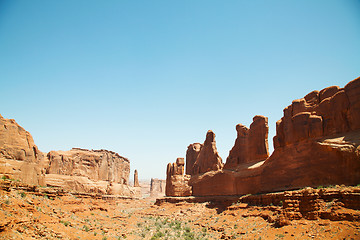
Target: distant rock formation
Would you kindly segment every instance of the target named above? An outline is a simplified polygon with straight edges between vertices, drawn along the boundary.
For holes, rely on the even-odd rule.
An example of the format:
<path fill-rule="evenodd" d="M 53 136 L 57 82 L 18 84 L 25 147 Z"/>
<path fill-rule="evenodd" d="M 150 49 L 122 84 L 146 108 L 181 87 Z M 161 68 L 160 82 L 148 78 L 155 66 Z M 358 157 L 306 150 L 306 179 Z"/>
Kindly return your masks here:
<path fill-rule="evenodd" d="M 215 134 L 210 130 L 206 133 L 206 138 L 204 143 L 202 147 L 201 147 L 195 162 L 193 165 L 192 171 L 193 175 L 198 174 L 205 173 L 209 171 L 215 171 L 219 170 L 223 168 L 223 165 L 222 160 L 217 151 L 215 138 Z"/>
<path fill-rule="evenodd" d="M 167 196 L 190 196 L 191 194 L 191 189 L 188 183 L 190 176 L 186 175 L 184 175 L 184 158 L 177 158 L 176 162 L 174 163 L 169 163 L 167 166 L 167 172 L 166 187 L 165 192 Z"/>
<path fill-rule="evenodd" d="M 136 169 L 134 172 L 134 187 L 140 187 L 140 186 L 138 178 L 138 173 Z"/>
<path fill-rule="evenodd" d="M 216 143 L 210 133 L 192 167 L 191 178 L 188 182 L 194 196 L 229 195 L 239 195 L 279 191 L 303 188 L 308 186 L 312 187 L 341 184 L 353 185 L 360 184 L 360 77 L 348 83 L 344 88 L 334 86 L 318 91 L 314 91 L 299 100 L 294 100 L 291 105 L 284 109 L 284 115 L 276 124 L 276 135 L 274 139 L 274 152 L 268 157 L 267 137 L 268 133 L 267 118 L 262 116 L 255 116 L 250 129 L 240 124 L 236 126 L 237 138 L 223 169 L 220 164 L 216 165 L 216 154 L 202 154 L 205 149 L 209 149 L 209 142 Z M 191 153 L 188 161 L 191 167 L 193 159 Z M 188 151 L 192 152 L 190 144 Z"/>
<path fill-rule="evenodd" d="M 256 116 L 253 118 L 253 122 L 250 126 L 250 129 L 243 125 L 239 124 L 236 126 L 237 136 L 234 147 L 231 150 L 225 164 L 224 169 L 233 169 L 237 167 L 241 164 L 246 163 L 256 162 L 265 160 L 269 157 L 268 142 L 268 119 L 263 116 Z"/>
<path fill-rule="evenodd" d="M 30 133 L 25 130 L 12 119 L 5 119 L 0 114 L 0 174 L 4 175 L 8 178 L 18 179 L 27 184 L 38 185 L 44 185 L 45 167 L 44 156 L 38 149 L 38 148 L 34 143 L 33 139 Z"/>
<path fill-rule="evenodd" d="M 111 194 L 136 197 L 140 197 L 140 189 L 131 187 L 128 184 L 130 168 L 130 161 L 114 152 L 106 150 L 90 150 L 74 148 L 69 151 L 51 151 L 46 155 L 39 151 L 33 140 L 32 136 L 13 120 L 5 119 L 0 115 L 0 175 L 10 178 L 22 181 L 24 183 L 32 185 L 44 185 L 61 187 L 67 190 L 81 192 Z"/>
<path fill-rule="evenodd" d="M 157 197 L 161 197 L 165 196 L 166 180 L 163 180 L 155 178 L 151 178 L 150 189 L 150 197 L 156 198 Z"/>
<path fill-rule="evenodd" d="M 76 148 L 74 148 L 69 151 L 52 151 L 47 154 L 49 165 L 46 170 L 46 185 L 62 187 L 65 189 L 70 190 L 89 192 L 97 192 L 105 194 L 109 191 L 113 185 L 115 189 L 116 184 L 128 185 L 129 174 L 130 170 L 130 164 L 129 160 L 112 151 L 104 150 L 91 150 Z M 72 176 L 69 180 L 67 176 Z"/>

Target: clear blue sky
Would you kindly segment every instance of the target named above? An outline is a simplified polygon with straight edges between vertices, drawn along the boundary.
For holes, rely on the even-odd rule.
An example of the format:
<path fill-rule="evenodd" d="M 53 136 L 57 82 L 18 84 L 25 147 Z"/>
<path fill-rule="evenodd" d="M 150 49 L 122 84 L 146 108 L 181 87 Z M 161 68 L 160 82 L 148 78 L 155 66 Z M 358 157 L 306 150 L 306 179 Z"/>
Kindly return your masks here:
<path fill-rule="evenodd" d="M 312 91 L 333 85 L 342 86 L 360 75 L 360 1 L 351 0 L 253 1 L 167 1 L 114 1 L 68 0 L 56 1 L 0 0 L 0 113 L 6 118 L 13 118 L 31 133 L 40 151 L 65 150 L 75 147 L 112 150 L 130 159 L 132 171 L 137 168 L 141 179 L 155 177 L 164 179 L 167 163 L 175 161 L 177 157 L 184 157 L 189 143 L 204 141 L 208 129 L 215 131 L 218 150 L 224 162 L 236 138 L 235 124 L 241 123 L 249 126 L 254 115 L 266 115 L 269 119 L 270 133 L 269 144 L 275 133 L 275 124 L 283 115 L 283 108 Z"/>

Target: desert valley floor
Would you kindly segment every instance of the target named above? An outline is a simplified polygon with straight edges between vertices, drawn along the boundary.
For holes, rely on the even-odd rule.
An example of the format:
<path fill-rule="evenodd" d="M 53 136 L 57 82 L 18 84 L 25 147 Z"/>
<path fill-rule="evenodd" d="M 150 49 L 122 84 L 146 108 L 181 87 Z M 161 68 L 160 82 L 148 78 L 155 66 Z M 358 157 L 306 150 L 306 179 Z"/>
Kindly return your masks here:
<path fill-rule="evenodd" d="M 1 206 L 0 215 L 0 239 L 163 239 L 360 239 L 360 210 L 347 208 L 336 198 L 323 203 L 318 209 L 319 217 L 315 221 L 302 218 L 295 220 L 280 219 L 284 207 L 270 203 L 270 205 L 250 204 L 239 201 L 226 205 L 216 204 L 212 202 L 193 203 L 173 198 L 176 202 L 171 203 L 165 198 L 155 204 L 155 199 L 124 199 L 102 196 L 94 194 L 77 195 L 51 188 L 27 187 L 15 181 L 1 179 L 0 202 Z M 353 187 L 337 186 L 323 189 L 304 189 L 296 192 L 334 193 L 351 194 L 356 197 L 360 191 L 360 187 Z M 266 199 L 265 195 L 257 199 Z"/>

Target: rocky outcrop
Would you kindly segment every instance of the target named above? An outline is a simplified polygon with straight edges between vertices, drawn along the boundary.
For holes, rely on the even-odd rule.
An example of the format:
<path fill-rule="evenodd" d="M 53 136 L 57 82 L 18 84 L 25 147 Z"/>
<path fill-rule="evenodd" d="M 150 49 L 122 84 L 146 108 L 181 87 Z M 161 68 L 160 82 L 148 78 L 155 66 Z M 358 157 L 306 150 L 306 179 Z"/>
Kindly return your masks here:
<path fill-rule="evenodd" d="M 282 119 L 277 122 L 277 134 L 274 138 L 274 151 L 270 158 L 265 162 L 261 176 L 260 187 L 260 191 L 269 191 L 287 189 L 294 189 L 309 186 L 343 184 L 352 185 L 360 183 L 360 126 L 355 122 L 359 119 L 360 87 L 360 77 L 348 83 L 343 89 L 336 86 L 326 88 L 320 91 L 314 91 L 307 95 L 301 99 L 293 101 L 293 104 L 284 109 L 284 115 Z M 267 178 L 272 178 L 271 183 Z"/>
<path fill-rule="evenodd" d="M 223 168 L 223 165 L 222 160 L 217 151 L 215 138 L 215 134 L 210 130 L 206 133 L 206 138 L 204 143 L 200 150 L 197 158 L 194 164 L 193 163 L 192 174 L 194 175 L 208 172 L 209 171 L 215 171 L 219 170 Z"/>
<path fill-rule="evenodd" d="M 101 180 L 123 184 L 127 184 L 128 183 L 130 168 L 130 161 L 127 159 L 114 152 L 106 150 L 91 150 L 76 148 L 74 148 L 69 151 L 52 151 L 47 154 L 49 161 L 49 166 L 46 171 L 47 174 L 57 174 L 73 176 L 83 176 L 95 181 Z"/>
<path fill-rule="evenodd" d="M 25 184 L 36 185 L 45 185 L 59 187 L 69 191 L 74 191 L 90 193 L 113 194 L 118 195 L 140 197 L 140 188 L 133 188 L 128 185 L 130 166 L 129 160 L 112 151 L 102 150 L 90 150 L 75 148 L 69 151 L 51 151 L 45 156 L 36 146 L 30 133 L 26 131 L 13 120 L 5 119 L 0 114 L 0 174 L 7 178 L 19 180 Z"/>
<path fill-rule="evenodd" d="M 12 119 L 5 119 L 0 114 L 0 174 L 4 175 L 8 178 L 18 179 L 27 184 L 38 185 L 44 185 L 44 177 L 45 173 L 44 166 L 44 155 L 39 151 L 37 146 L 35 145 L 31 134 L 19 125 Z"/>
<path fill-rule="evenodd" d="M 165 196 L 166 180 L 163 180 L 155 178 L 151 178 L 150 187 L 150 197 L 161 197 Z"/>
<path fill-rule="evenodd" d="M 267 151 L 267 144 L 265 139 L 267 135 L 267 122 L 265 117 L 255 117 L 254 120 L 263 123 L 254 125 L 254 133 L 256 140 L 250 140 L 250 133 L 254 123 L 248 129 L 242 125 L 237 126 L 238 137 L 233 148 L 230 153 L 225 166 L 223 170 L 198 171 L 199 175 L 193 175 L 189 182 L 194 196 L 229 195 L 240 195 L 254 193 L 270 192 L 320 186 L 334 185 L 338 184 L 355 185 L 360 184 L 360 77 L 348 83 L 344 88 L 335 86 L 312 92 L 298 100 L 294 100 L 291 105 L 284 109 L 284 116 L 276 124 L 276 135 L 274 139 L 274 151 L 271 156 L 266 159 Z M 249 147 L 249 141 L 254 141 L 254 147 Z"/>
<path fill-rule="evenodd" d="M 248 163 L 262 161 L 266 160 L 269 156 L 268 143 L 268 119 L 263 116 L 256 116 L 253 118 L 253 122 L 250 126 L 250 129 L 243 125 L 239 124 L 236 126 L 237 136 L 234 146 L 231 150 L 225 164 L 224 169 L 235 169 L 239 166 L 244 163 Z"/>
<path fill-rule="evenodd" d="M 186 162 L 185 167 L 186 165 L 186 169 L 185 173 L 188 175 L 194 175 L 193 168 L 195 161 L 196 161 L 203 146 L 203 144 L 199 143 L 194 143 L 189 145 L 186 154 Z"/>
<path fill-rule="evenodd" d="M 134 172 L 134 187 L 140 187 L 140 186 L 138 178 L 138 173 L 136 169 Z"/>
<path fill-rule="evenodd" d="M 46 171 L 46 185 L 61 187 L 68 190 L 72 189 L 78 191 L 107 193 L 108 191 L 119 192 L 119 187 L 116 187 L 117 184 L 124 185 L 128 185 L 129 174 L 130 170 L 130 164 L 129 160 L 112 151 L 104 150 L 89 150 L 77 148 L 74 148 L 69 151 L 52 151 L 47 154 L 47 158 L 49 159 L 49 165 Z"/>
<path fill-rule="evenodd" d="M 190 187 L 188 183 L 190 176 L 186 175 L 184 175 L 184 158 L 177 158 L 176 162 L 174 163 L 168 163 L 167 168 L 166 189 L 165 190 L 166 196 L 190 196 L 192 192 Z"/>
<path fill-rule="evenodd" d="M 223 167 L 222 159 L 220 157 L 217 151 L 215 139 L 215 135 L 210 129 L 207 133 L 206 138 L 204 144 L 196 143 L 189 145 L 186 155 L 186 160 L 187 166 L 186 175 L 184 175 L 184 159 L 179 157 L 175 163 L 169 163 L 167 167 L 166 192 L 166 196 L 189 196 L 192 192 L 191 188 L 188 184 L 190 177 L 209 172 L 221 170 Z"/>

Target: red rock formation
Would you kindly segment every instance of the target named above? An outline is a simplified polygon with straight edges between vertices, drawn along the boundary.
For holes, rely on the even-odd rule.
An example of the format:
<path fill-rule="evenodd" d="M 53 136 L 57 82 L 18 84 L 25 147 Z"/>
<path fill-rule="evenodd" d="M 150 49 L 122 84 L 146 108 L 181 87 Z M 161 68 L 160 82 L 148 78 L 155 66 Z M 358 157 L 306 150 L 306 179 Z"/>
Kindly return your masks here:
<path fill-rule="evenodd" d="M 188 184 L 189 178 L 191 178 L 187 175 L 184 175 L 184 158 L 177 158 L 176 162 L 174 163 L 169 163 L 167 166 L 167 171 L 166 188 L 165 190 L 166 196 L 190 196 L 191 194 L 191 188 Z"/>
<path fill-rule="evenodd" d="M 247 163 L 262 161 L 268 158 L 269 154 L 268 147 L 268 119 L 263 116 L 256 116 L 253 118 L 253 122 L 250 126 L 250 129 L 240 124 L 236 125 L 237 134 L 237 138 L 234 146 L 231 150 L 225 164 L 224 169 L 236 169 L 240 164 Z"/>
<path fill-rule="evenodd" d="M 194 143 L 189 145 L 186 154 L 186 174 L 189 175 L 194 175 L 193 170 L 193 166 L 195 162 L 198 157 L 203 145 L 199 143 Z"/>
<path fill-rule="evenodd" d="M 140 196 L 140 191 L 127 185 L 130 169 L 130 164 L 128 159 L 122 157 L 117 153 L 105 150 L 97 150 L 73 149 L 69 151 L 51 151 L 45 156 L 38 149 L 33 140 L 32 136 L 13 120 L 5 119 L 0 114 L 0 174 L 6 177 L 16 179 L 31 185 L 41 185 L 58 186 L 70 191 L 91 192 L 95 192 L 105 194 L 112 194 L 128 196 Z"/>
<path fill-rule="evenodd" d="M 34 143 L 33 139 L 30 133 L 25 130 L 12 119 L 5 119 L 0 114 L 0 174 L 4 175 L 9 178 L 18 179 L 27 184 L 38 185 L 44 185 L 44 156 L 38 149 L 38 148 Z"/>
<path fill-rule="evenodd" d="M 138 178 L 138 173 L 136 169 L 134 172 L 134 187 L 140 187 L 140 186 Z"/>
<path fill-rule="evenodd" d="M 113 182 L 113 187 L 117 184 L 128 185 L 129 174 L 130 170 L 130 164 L 129 160 L 112 151 L 104 150 L 89 150 L 77 148 L 74 148 L 69 151 L 52 151 L 48 153 L 49 165 L 46 171 L 46 184 L 48 185 L 62 187 L 68 190 L 72 190 L 88 192 L 95 192 L 106 193 L 109 184 Z"/>
<path fill-rule="evenodd" d="M 223 165 L 222 160 L 217 151 L 215 139 L 215 135 L 210 129 L 207 133 L 205 141 L 193 166 L 192 172 L 194 175 L 197 174 L 205 173 L 209 171 L 214 171 L 219 170 L 223 168 Z"/>
<path fill-rule="evenodd" d="M 101 180 L 124 184 L 128 183 L 130 168 L 130 161 L 127 159 L 114 152 L 106 150 L 91 150 L 76 148 L 74 148 L 69 151 L 50 151 L 47 156 L 49 160 L 49 166 L 47 169 L 47 174 L 58 174 L 74 176 L 83 176 L 95 181 Z"/>
<path fill-rule="evenodd" d="M 240 162 L 245 161 L 252 153 L 246 154 L 241 151 L 248 140 L 249 130 L 241 125 L 237 125 L 238 137 L 230 154 L 225 169 L 218 171 L 211 171 L 201 175 L 193 176 L 189 182 L 192 187 L 193 195 L 201 196 L 212 195 L 238 195 L 262 192 L 271 192 L 292 189 L 296 189 L 309 186 L 314 187 L 322 185 L 333 185 L 338 184 L 353 185 L 360 184 L 360 77 L 348 83 L 344 88 L 334 87 L 326 88 L 320 91 L 313 91 L 301 99 L 293 101 L 291 105 L 284 109 L 284 116 L 276 124 L 277 128 L 274 140 L 274 153 L 264 162 L 257 162 L 236 166 Z"/>

